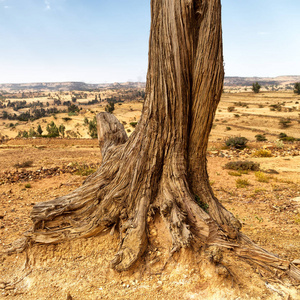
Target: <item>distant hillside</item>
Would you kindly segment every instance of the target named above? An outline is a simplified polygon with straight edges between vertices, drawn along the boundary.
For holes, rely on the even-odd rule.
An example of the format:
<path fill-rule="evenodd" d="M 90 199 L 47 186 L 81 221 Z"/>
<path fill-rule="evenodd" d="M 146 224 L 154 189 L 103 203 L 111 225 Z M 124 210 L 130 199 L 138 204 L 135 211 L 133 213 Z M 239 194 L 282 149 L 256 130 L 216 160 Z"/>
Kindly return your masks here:
<path fill-rule="evenodd" d="M 9 84 L 0 84 L 0 91 L 12 92 L 29 91 L 33 92 L 40 91 L 74 91 L 72 90 L 81 91 L 86 91 L 100 89 L 104 89 L 133 88 L 144 88 L 146 83 L 137 82 L 115 83 L 90 84 L 82 82 L 53 82 L 51 83 L 31 83 Z"/>
<path fill-rule="evenodd" d="M 0 91 L 13 92 L 32 91 L 30 92 L 41 91 L 71 91 L 75 90 L 80 91 L 84 91 L 100 89 L 108 89 L 131 88 L 144 88 L 146 83 L 142 82 L 111 83 L 90 84 L 82 82 L 57 82 L 47 83 L 44 82 L 40 83 L 31 83 L 9 84 L 0 84 Z M 263 86 L 267 86 L 276 85 L 280 86 L 285 85 L 290 85 L 296 82 L 300 82 L 300 76 L 296 75 L 297 76 L 289 76 L 267 77 L 225 77 L 224 83 L 225 87 L 252 86 L 253 82 L 259 82 Z"/>
<path fill-rule="evenodd" d="M 269 85 L 267 86 L 274 85 L 288 85 L 293 84 L 297 82 L 300 82 L 300 76 L 296 75 L 294 76 L 288 76 L 268 77 L 225 77 L 224 84 L 224 85 L 228 87 L 245 86 L 251 86 L 255 82 L 259 82 L 260 85 Z"/>

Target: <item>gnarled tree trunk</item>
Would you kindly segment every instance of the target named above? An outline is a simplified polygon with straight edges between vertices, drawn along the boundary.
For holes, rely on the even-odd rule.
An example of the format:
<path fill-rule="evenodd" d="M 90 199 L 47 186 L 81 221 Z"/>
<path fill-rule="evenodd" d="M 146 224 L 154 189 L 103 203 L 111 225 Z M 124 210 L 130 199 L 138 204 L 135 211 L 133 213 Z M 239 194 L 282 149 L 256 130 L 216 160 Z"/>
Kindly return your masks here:
<path fill-rule="evenodd" d="M 155 211 L 160 213 L 172 238 L 172 252 L 188 246 L 192 243 L 200 248 L 204 245 L 213 245 L 232 249 L 240 256 L 287 271 L 295 278 L 300 278 L 298 269 L 255 245 L 240 232 L 241 225 L 238 220 L 219 203 L 210 186 L 207 173 L 206 154 L 208 139 L 217 106 L 219 102 L 223 86 L 223 64 L 221 18 L 221 7 L 220 0 L 151 0 L 151 14 L 152 18 L 149 51 L 149 61 L 146 90 L 146 96 L 141 118 L 135 130 L 128 140 L 123 127 L 111 114 L 103 113 L 97 116 L 99 140 L 102 151 L 103 162 L 99 170 L 88 178 L 82 186 L 69 194 L 50 201 L 35 205 L 31 214 L 34 226 L 27 239 L 39 243 L 55 243 L 68 239 L 92 236 L 115 227 L 119 228 L 121 237 L 120 249 L 111 263 L 112 267 L 118 270 L 127 270 L 137 261 L 147 248 L 147 216 Z M 208 207 L 208 212 L 202 209 L 199 201 Z"/>

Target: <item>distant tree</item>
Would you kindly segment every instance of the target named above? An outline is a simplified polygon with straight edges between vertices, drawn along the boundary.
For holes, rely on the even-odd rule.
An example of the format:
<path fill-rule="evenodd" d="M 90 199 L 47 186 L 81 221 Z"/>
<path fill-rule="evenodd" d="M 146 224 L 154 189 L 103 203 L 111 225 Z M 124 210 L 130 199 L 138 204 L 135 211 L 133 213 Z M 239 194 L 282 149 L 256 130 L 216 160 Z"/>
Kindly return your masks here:
<path fill-rule="evenodd" d="M 40 124 L 39 126 L 38 124 L 37 131 L 38 135 L 41 136 L 43 131 Z"/>
<path fill-rule="evenodd" d="M 49 124 L 48 122 L 46 129 L 48 133 L 48 137 L 58 137 L 59 135 L 59 131 L 56 125 L 52 120 Z"/>
<path fill-rule="evenodd" d="M 105 108 L 105 111 L 111 113 L 113 112 L 115 108 L 114 107 L 114 102 L 110 101 L 109 101 Z"/>
<path fill-rule="evenodd" d="M 28 135 L 29 137 L 33 137 L 37 136 L 37 134 L 33 128 L 30 128 Z"/>
<path fill-rule="evenodd" d="M 253 92 L 255 93 L 259 93 L 259 92 L 261 88 L 260 84 L 257 82 L 255 83 L 253 83 L 252 88 Z"/>
<path fill-rule="evenodd" d="M 24 138 L 28 138 L 28 132 L 27 131 L 23 131 L 22 134 L 23 139 Z"/>
<path fill-rule="evenodd" d="M 79 107 L 74 104 L 70 104 L 72 105 L 68 106 L 68 112 L 71 113 L 75 113 L 79 112 Z"/>
<path fill-rule="evenodd" d="M 87 125 L 89 124 L 88 118 L 86 116 L 84 119 L 84 124 Z"/>
<path fill-rule="evenodd" d="M 74 96 L 72 96 L 72 101 L 74 104 L 77 100 L 78 99 Z"/>
<path fill-rule="evenodd" d="M 300 94 L 300 82 L 296 82 L 298 83 L 295 83 L 294 88 L 294 93 L 298 94 L 299 96 Z"/>
<path fill-rule="evenodd" d="M 59 127 L 59 131 L 61 134 L 63 138 L 65 135 L 65 127 L 62 123 Z"/>
<path fill-rule="evenodd" d="M 97 122 L 95 116 L 93 120 L 89 122 L 89 134 L 91 137 L 92 138 L 96 138 L 98 137 L 97 132 Z"/>

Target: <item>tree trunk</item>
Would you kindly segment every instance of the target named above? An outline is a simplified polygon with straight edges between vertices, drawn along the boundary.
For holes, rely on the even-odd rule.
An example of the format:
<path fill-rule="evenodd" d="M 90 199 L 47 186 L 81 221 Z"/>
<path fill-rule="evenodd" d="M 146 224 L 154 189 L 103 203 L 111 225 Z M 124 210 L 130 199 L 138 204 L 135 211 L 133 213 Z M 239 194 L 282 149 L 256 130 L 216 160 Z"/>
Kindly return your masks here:
<path fill-rule="evenodd" d="M 147 216 L 159 211 L 172 238 L 172 253 L 193 244 L 197 250 L 204 245 L 228 248 L 234 251 L 240 256 L 287 271 L 295 278 L 300 278 L 298 269 L 255 245 L 246 237 L 239 232 L 241 225 L 238 220 L 219 203 L 210 186 L 207 173 L 206 154 L 208 139 L 217 106 L 222 92 L 224 74 L 223 65 L 221 18 L 221 7 L 220 0 L 151 0 L 151 29 L 149 47 L 149 60 L 145 101 L 141 118 L 135 130 L 128 140 L 123 127 L 111 114 L 103 113 L 97 116 L 99 141 L 102 151 L 103 162 L 99 170 L 88 178 L 83 185 L 68 195 L 46 202 L 35 205 L 31 214 L 34 225 L 26 240 L 41 243 L 55 243 L 69 239 L 92 236 L 117 227 L 120 232 L 121 240 L 120 249 L 111 263 L 112 267 L 120 271 L 129 269 L 141 256 L 147 248 Z M 208 206 L 208 211 L 202 210 L 203 205 Z"/>

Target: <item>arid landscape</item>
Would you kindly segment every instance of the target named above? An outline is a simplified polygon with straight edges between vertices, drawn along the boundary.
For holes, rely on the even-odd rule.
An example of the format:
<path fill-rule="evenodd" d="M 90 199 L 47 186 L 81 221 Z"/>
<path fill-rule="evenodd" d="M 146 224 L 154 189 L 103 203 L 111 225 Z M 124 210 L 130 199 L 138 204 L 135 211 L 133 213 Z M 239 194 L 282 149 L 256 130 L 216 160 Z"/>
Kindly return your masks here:
<path fill-rule="evenodd" d="M 186 249 L 169 258 L 169 238 L 165 233 L 164 225 L 157 216 L 155 221 L 149 218 L 149 250 L 137 267 L 130 271 L 119 273 L 110 269 L 109 263 L 118 247 L 119 238 L 117 232 L 112 231 L 100 236 L 49 246 L 35 244 L 22 253 L 0 256 L 0 299 L 68 299 L 108 299 L 300 299 L 299 283 L 288 280 L 283 272 L 269 270 L 236 258 L 229 250 L 224 256 L 225 267 L 232 271 L 229 276 L 215 276 L 213 267 L 199 256 L 194 256 Z M 139 120 L 143 104 L 144 85 L 140 83 L 88 86 L 81 84 L 82 89 L 73 90 L 75 84 L 50 87 L 45 84 L 34 86 L 22 86 L 2 85 L 0 93 L 0 203 L 0 251 L 7 251 L 15 240 L 31 227 L 30 212 L 34 204 L 64 195 L 80 186 L 88 175 L 92 174 L 102 163 L 97 139 L 91 137 L 94 117 L 114 104 L 113 113 L 124 126 L 128 135 L 132 134 Z M 300 96 L 293 92 L 292 86 L 299 77 L 283 77 L 279 80 L 265 80 L 260 93 L 252 93 L 250 83 L 257 79 L 250 78 L 239 81 L 235 78 L 225 80 L 224 90 L 213 124 L 207 152 L 210 182 L 215 194 L 223 205 L 237 217 L 243 225 L 242 231 L 263 248 L 288 260 L 300 259 Z M 248 141 L 244 150 L 225 145 L 229 137 L 245 137 Z M 230 169 L 228 164 L 237 161 L 250 161 L 258 167 L 252 169 Z M 52 122 L 59 128 L 65 127 L 56 138 L 50 138 L 46 126 Z M 203 269 L 203 264 L 207 264 L 205 273 L 198 271 Z M 37 133 L 39 125 L 42 130 L 42 134 Z M 72 105 L 79 109 L 70 110 Z"/>

